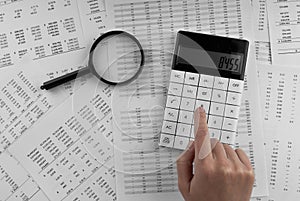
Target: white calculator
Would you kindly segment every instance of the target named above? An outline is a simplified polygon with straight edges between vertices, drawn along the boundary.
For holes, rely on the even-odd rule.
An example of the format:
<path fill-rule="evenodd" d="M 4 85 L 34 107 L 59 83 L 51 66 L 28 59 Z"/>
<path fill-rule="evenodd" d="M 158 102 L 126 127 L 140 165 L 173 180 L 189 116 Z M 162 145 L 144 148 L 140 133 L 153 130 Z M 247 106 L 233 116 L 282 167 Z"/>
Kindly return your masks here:
<path fill-rule="evenodd" d="M 230 145 L 234 145 L 236 134 L 243 89 L 247 55 L 249 43 L 245 40 L 183 31 L 179 31 L 177 35 L 170 80 L 160 139 L 160 145 L 178 149 L 185 149 L 190 141 L 194 139 L 194 133 L 193 118 L 195 109 L 202 106 L 206 112 L 210 136 Z"/>

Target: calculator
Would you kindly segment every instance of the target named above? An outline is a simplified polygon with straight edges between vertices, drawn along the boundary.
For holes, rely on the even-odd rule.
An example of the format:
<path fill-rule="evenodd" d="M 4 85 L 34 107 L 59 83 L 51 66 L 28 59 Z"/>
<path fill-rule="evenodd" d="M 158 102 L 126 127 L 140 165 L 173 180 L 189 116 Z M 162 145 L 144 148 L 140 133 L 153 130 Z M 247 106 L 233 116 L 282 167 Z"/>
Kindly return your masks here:
<path fill-rule="evenodd" d="M 164 117 L 159 143 L 162 146 L 180 149 L 185 149 L 190 141 L 194 139 L 194 131 L 193 118 L 195 109 L 201 106 L 205 109 L 206 113 L 209 132 L 210 136 L 230 145 L 234 145 L 237 131 L 237 127 L 244 83 L 244 78 L 249 42 L 245 40 L 219 36 L 183 31 L 178 31 L 173 59 Z"/>

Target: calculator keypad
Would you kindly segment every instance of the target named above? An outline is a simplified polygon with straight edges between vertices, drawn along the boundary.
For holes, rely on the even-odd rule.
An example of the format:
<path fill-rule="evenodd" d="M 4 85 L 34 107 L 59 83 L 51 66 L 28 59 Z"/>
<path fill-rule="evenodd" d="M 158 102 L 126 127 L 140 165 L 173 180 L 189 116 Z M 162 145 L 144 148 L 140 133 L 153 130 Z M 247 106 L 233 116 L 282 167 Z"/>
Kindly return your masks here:
<path fill-rule="evenodd" d="M 194 132 L 193 117 L 195 109 L 201 106 L 205 109 L 207 116 L 207 120 L 209 129 L 209 133 L 211 137 L 219 139 L 221 142 L 233 145 L 235 141 L 238 120 L 243 88 L 243 81 L 239 80 L 194 73 L 174 70 L 172 70 L 168 92 L 161 137 L 160 138 L 160 145 L 168 147 L 173 147 L 179 149 L 185 149 L 189 141 L 194 139 Z"/>

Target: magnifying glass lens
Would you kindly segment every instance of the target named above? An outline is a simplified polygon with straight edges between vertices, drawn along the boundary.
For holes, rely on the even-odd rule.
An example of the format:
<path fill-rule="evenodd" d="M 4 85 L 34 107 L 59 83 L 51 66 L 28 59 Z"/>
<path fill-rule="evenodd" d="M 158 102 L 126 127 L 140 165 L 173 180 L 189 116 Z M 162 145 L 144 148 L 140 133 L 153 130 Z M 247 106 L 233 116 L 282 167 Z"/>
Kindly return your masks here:
<path fill-rule="evenodd" d="M 131 79 L 135 77 L 138 73 L 140 69 L 142 62 L 142 53 L 140 47 L 134 39 L 130 37 L 125 33 L 118 33 L 107 37 L 100 41 L 93 51 L 93 55 L 92 59 L 94 71 L 99 77 L 109 82 L 116 83 L 121 83 Z"/>

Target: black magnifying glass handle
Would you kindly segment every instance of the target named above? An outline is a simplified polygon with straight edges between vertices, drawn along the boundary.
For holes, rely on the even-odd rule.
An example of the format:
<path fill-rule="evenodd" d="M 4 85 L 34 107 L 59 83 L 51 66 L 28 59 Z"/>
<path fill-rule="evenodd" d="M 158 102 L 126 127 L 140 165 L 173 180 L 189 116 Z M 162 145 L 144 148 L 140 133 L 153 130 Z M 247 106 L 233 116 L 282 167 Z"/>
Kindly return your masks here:
<path fill-rule="evenodd" d="M 90 71 L 89 67 L 85 67 L 85 68 L 80 69 L 64 75 L 48 81 L 43 83 L 43 84 L 40 88 L 43 90 L 48 90 L 55 87 L 67 82 L 68 82 L 77 78 L 78 77 L 85 75 L 89 73 L 90 73 Z"/>

